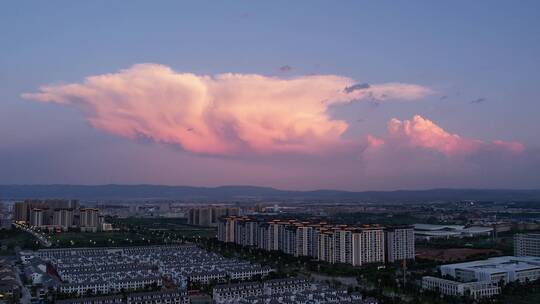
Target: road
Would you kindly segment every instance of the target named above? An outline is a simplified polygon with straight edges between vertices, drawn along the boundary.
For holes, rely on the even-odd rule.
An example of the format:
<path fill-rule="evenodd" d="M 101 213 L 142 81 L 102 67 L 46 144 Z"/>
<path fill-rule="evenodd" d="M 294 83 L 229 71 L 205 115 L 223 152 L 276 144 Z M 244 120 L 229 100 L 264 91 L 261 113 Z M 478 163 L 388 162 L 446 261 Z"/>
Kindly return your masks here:
<path fill-rule="evenodd" d="M 15 227 L 31 234 L 38 239 L 39 242 L 45 247 L 50 247 L 52 244 L 44 235 L 36 231 L 35 231 L 29 227 L 19 224 L 15 223 L 14 224 Z"/>
<path fill-rule="evenodd" d="M 25 275 L 21 272 L 21 269 L 17 266 L 16 262 L 17 258 L 15 257 L 13 261 L 11 262 L 13 267 L 15 270 L 14 272 L 18 283 L 21 288 L 21 298 L 19 299 L 19 303 L 26 304 L 30 304 L 31 302 L 31 295 L 29 291 L 23 283 L 21 279 L 21 275 Z"/>

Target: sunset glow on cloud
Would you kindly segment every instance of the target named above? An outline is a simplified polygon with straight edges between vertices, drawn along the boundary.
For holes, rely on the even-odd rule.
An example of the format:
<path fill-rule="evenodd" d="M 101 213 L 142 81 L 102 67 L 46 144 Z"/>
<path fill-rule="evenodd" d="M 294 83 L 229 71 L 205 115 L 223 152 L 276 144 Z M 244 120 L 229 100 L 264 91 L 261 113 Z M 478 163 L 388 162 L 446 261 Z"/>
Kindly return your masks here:
<path fill-rule="evenodd" d="M 357 85 L 354 79 L 333 75 L 320 75 L 285 78 L 270 77 L 254 74 L 222 74 L 211 76 L 177 72 L 166 66 L 154 64 L 139 64 L 116 73 L 87 77 L 83 83 L 43 86 L 38 93 L 23 94 L 23 98 L 44 102 L 49 102 L 76 107 L 83 111 L 90 125 L 104 131 L 129 138 L 144 137 L 160 143 L 177 144 L 189 152 L 214 155 L 234 155 L 246 153 L 266 154 L 281 153 L 323 154 L 330 150 L 334 151 L 350 146 L 351 142 L 341 138 L 348 127 L 347 122 L 330 117 L 327 111 L 330 106 L 354 101 L 369 100 L 383 101 L 390 100 L 412 100 L 419 99 L 431 93 L 430 89 L 416 84 L 392 83 Z M 444 149 L 457 149 L 456 143 L 449 142 Z M 419 140 L 425 145 L 438 145 L 424 139 Z"/>
<path fill-rule="evenodd" d="M 449 157 L 464 156 L 484 151 L 499 152 L 505 152 L 518 154 L 523 152 L 525 148 L 523 144 L 516 142 L 507 142 L 499 140 L 491 142 L 464 138 L 457 134 L 453 134 L 445 130 L 430 120 L 416 114 L 411 120 L 405 120 L 401 121 L 395 118 L 388 123 L 388 135 L 384 138 L 376 138 L 370 135 L 368 138 L 368 145 L 373 150 L 379 149 L 388 142 L 394 145 L 404 145 L 411 148 L 422 148 L 439 152 Z"/>
<path fill-rule="evenodd" d="M 82 4 L 63 1 L 7 1 L 0 13 L 0 169 L 0 184 L 145 184 L 201 186 L 250 185 L 295 190 L 337 189 L 357 191 L 444 188 L 487 188 L 540 189 L 540 101 L 540 38 L 540 1 L 489 1 L 489 10 L 483 1 L 352 1 L 346 3 L 322 1 L 276 3 L 272 1 L 135 1 L 128 6 L 121 1 L 86 1 Z"/>

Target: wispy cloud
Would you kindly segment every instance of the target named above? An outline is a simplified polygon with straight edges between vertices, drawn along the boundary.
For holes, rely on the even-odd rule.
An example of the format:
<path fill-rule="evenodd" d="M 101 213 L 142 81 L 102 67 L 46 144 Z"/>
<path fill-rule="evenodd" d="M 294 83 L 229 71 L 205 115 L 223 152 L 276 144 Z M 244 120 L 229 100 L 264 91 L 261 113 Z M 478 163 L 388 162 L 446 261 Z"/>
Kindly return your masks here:
<path fill-rule="evenodd" d="M 471 100 L 470 103 L 473 104 L 479 104 L 484 102 L 488 99 L 484 98 L 476 98 L 478 99 Z"/>
<path fill-rule="evenodd" d="M 292 67 L 288 65 L 283 65 L 285 66 L 281 66 L 279 69 L 280 71 L 286 73 L 284 72 L 289 72 L 293 70 L 293 68 Z"/>

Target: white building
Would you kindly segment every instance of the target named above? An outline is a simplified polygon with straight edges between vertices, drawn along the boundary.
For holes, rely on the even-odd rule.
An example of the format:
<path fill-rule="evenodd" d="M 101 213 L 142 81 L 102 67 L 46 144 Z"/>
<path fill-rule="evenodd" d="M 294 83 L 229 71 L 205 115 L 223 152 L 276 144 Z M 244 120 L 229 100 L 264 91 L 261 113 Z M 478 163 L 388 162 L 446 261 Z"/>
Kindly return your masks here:
<path fill-rule="evenodd" d="M 315 247 L 314 237 L 314 230 L 315 230 L 313 226 L 298 226 L 296 232 L 296 247 L 295 256 L 317 256 L 313 253 L 317 251 L 313 248 Z"/>
<path fill-rule="evenodd" d="M 245 216 L 230 216 L 220 220 L 218 226 L 218 240 L 224 242 L 232 242 L 240 245 L 256 247 L 268 251 L 277 251 L 296 256 L 309 256 L 330 263 L 342 263 L 357 266 L 370 263 L 385 263 L 385 228 L 378 225 L 351 226 L 345 225 L 331 225 L 325 222 L 314 223 L 296 220 L 273 220 L 269 221 L 253 219 Z M 392 261 L 414 258 L 414 235 L 411 227 L 399 227 L 390 229 L 392 249 L 391 253 Z"/>
<path fill-rule="evenodd" d="M 80 223 L 81 231 L 94 232 L 98 230 L 99 223 L 98 219 L 99 215 L 99 209 L 91 208 L 83 208 L 81 209 L 80 210 Z"/>
<path fill-rule="evenodd" d="M 56 226 L 60 227 L 65 230 L 73 226 L 73 210 L 71 209 L 55 209 L 53 215 L 53 225 Z"/>
<path fill-rule="evenodd" d="M 514 237 L 514 254 L 517 256 L 533 256 L 540 257 L 540 234 L 536 233 L 536 234 L 530 233 L 532 234 L 516 234 Z"/>
<path fill-rule="evenodd" d="M 333 249 L 334 249 L 333 245 L 334 241 L 333 240 L 334 236 L 333 232 L 329 231 L 322 231 L 319 233 L 318 242 L 318 260 L 323 261 L 329 262 L 330 263 L 334 263 L 334 253 Z"/>
<path fill-rule="evenodd" d="M 352 246 L 353 241 L 352 240 L 352 229 L 343 228 L 345 229 L 336 228 L 334 229 L 333 244 L 333 252 L 334 256 L 333 261 L 335 263 L 339 263 L 352 264 L 353 249 Z"/>
<path fill-rule="evenodd" d="M 160 277 L 157 276 L 153 277 L 120 279 L 105 281 L 93 282 L 71 283 L 63 284 L 59 285 L 58 290 L 59 292 L 68 294 L 75 293 L 78 295 L 85 295 L 90 291 L 94 294 L 105 294 L 117 292 L 124 290 L 135 290 L 142 289 L 149 285 L 154 284 L 157 286 L 162 286 L 162 281 Z"/>
<path fill-rule="evenodd" d="M 164 246 L 146 246 L 99 248 L 77 248 L 45 249 L 21 252 L 20 256 L 25 266 L 25 274 L 31 278 L 34 284 L 42 283 L 46 277 L 52 278 L 51 286 L 63 293 L 75 293 L 79 295 L 83 295 L 90 291 L 95 294 L 117 293 L 121 290 L 132 290 L 144 288 L 149 285 L 161 286 L 164 278 L 181 288 L 186 288 L 188 281 L 206 284 L 213 281 L 220 282 L 225 282 L 227 278 L 235 280 L 249 280 L 256 276 L 264 277 L 274 270 L 260 265 L 237 259 L 228 259 L 215 253 L 203 250 L 194 245 L 166 245 Z M 47 276 L 47 265 L 57 273 L 53 277 Z"/>
<path fill-rule="evenodd" d="M 484 260 L 453 264 L 440 266 L 441 275 L 451 277 L 455 280 L 450 280 L 427 276 L 422 278 L 422 289 L 437 290 L 443 294 L 458 296 L 461 295 L 469 296 L 474 298 L 489 297 L 500 293 L 500 287 L 507 283 L 517 281 L 522 283 L 535 281 L 540 278 L 540 258 L 536 257 L 526 257 L 504 256 Z"/>
<path fill-rule="evenodd" d="M 355 293 L 348 293 L 346 289 L 333 289 L 324 284 L 310 282 L 304 279 L 294 278 L 288 279 L 280 279 L 267 281 L 263 283 L 253 282 L 234 284 L 216 286 L 213 290 L 213 299 L 215 304 L 236 304 L 240 303 L 244 304 L 277 303 L 311 303 L 315 304 L 338 303 L 377 304 L 377 301 L 373 299 L 362 299 L 362 295 Z"/>
<path fill-rule="evenodd" d="M 540 278 L 540 257 L 526 257 L 505 256 L 501 257 L 497 257 L 484 260 L 461 263 L 440 266 L 441 276 L 448 275 L 461 282 L 482 281 L 503 282 L 505 283 L 517 281 L 524 282 L 529 281 L 533 281 Z"/>
<path fill-rule="evenodd" d="M 393 263 L 397 261 L 408 260 L 413 260 L 415 257 L 415 241 L 414 228 L 411 226 L 398 226 L 394 227 L 390 227 L 385 229 L 386 256 L 386 262 Z"/>
<path fill-rule="evenodd" d="M 30 225 L 39 227 L 43 226 L 44 220 L 44 210 L 39 208 L 35 208 L 30 210 Z"/>
<path fill-rule="evenodd" d="M 445 239 L 452 238 L 475 237 L 486 236 L 490 236 L 493 232 L 493 228 L 491 227 L 474 226 L 468 227 L 460 225 L 443 225 L 421 224 L 414 224 L 414 231 L 416 239 L 424 240 L 428 240 L 441 238 Z"/>
<path fill-rule="evenodd" d="M 491 297 L 500 293 L 501 289 L 497 283 L 488 281 L 478 282 L 466 282 L 468 283 L 454 281 L 430 276 L 422 277 L 422 288 L 429 290 L 437 290 L 442 294 L 454 296 L 468 296 L 476 299 L 484 297 Z"/>
<path fill-rule="evenodd" d="M 353 232 L 352 237 L 352 266 L 359 266 L 370 263 L 384 263 L 385 259 L 384 248 L 384 232 L 382 227 L 378 226 L 373 226 L 369 227 L 361 228 Z"/>

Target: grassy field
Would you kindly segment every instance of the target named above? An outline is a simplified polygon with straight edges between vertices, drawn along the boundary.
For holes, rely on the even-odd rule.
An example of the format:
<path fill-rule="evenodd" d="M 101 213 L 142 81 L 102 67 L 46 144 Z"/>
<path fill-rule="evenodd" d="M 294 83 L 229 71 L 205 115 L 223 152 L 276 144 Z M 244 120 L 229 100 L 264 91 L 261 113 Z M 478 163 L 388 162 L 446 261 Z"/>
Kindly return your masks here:
<path fill-rule="evenodd" d="M 153 232 L 164 232 L 175 235 L 179 237 L 191 238 L 192 237 L 210 238 L 216 236 L 216 228 L 212 227 L 203 227 L 188 225 L 185 218 L 127 218 L 125 219 L 114 219 L 108 220 L 114 224 L 112 225 L 125 231 L 136 231 L 138 232 L 143 231 L 152 233 Z"/>
<path fill-rule="evenodd" d="M 479 249 L 498 250 L 503 255 L 513 255 L 513 240 L 512 236 L 499 236 L 496 240 L 487 237 L 477 238 L 465 238 L 437 239 L 429 241 L 423 241 L 417 242 L 416 246 L 418 250 L 423 249 L 449 249 L 462 248 Z"/>
<path fill-rule="evenodd" d="M 113 224 L 115 230 L 110 232 L 83 233 L 79 232 L 67 232 L 53 233 L 49 234 L 53 246 L 58 247 L 102 247 L 127 246 L 148 245 L 167 244 L 187 241 L 194 238 L 208 238 L 215 237 L 216 233 L 216 228 L 191 226 L 185 223 L 185 219 L 167 218 L 128 218 L 126 219 L 108 219 L 107 221 Z"/>

